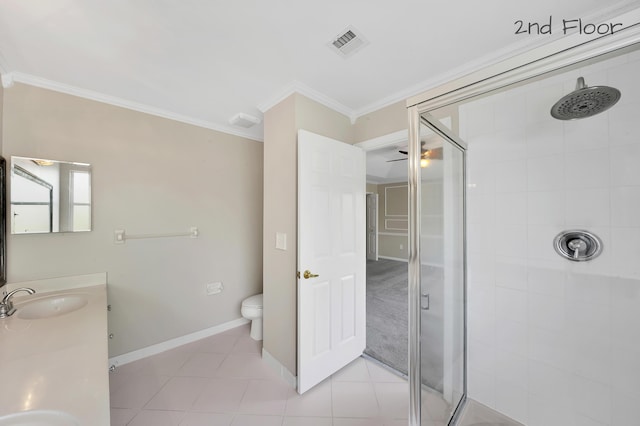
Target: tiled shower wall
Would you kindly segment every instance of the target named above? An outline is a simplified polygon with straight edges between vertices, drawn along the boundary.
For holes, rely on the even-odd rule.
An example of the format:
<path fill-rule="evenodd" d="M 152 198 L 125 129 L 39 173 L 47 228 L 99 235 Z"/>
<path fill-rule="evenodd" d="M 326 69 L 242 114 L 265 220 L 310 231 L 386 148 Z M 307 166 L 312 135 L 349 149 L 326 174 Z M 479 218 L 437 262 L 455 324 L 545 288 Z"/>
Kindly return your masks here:
<path fill-rule="evenodd" d="M 640 295 L 640 54 L 631 53 L 468 103 L 460 108 L 460 135 L 468 144 L 468 290 L 469 396 L 530 426 L 553 426 L 640 425 Z M 587 85 L 610 85 L 622 91 L 621 101 L 607 112 L 582 120 L 564 122 L 553 119 L 548 112 L 555 102 L 575 88 L 577 76 L 584 76 Z M 591 231 L 602 239 L 605 251 L 591 262 L 570 262 L 557 255 L 551 242 L 560 231 L 577 228 Z"/>

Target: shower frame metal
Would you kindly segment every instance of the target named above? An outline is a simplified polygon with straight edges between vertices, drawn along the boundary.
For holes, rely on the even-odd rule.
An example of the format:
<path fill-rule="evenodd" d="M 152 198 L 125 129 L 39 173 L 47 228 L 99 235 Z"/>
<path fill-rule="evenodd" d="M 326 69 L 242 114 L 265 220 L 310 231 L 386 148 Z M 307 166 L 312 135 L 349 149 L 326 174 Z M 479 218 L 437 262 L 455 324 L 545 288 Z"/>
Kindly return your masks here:
<path fill-rule="evenodd" d="M 406 103 L 408 112 L 409 132 L 408 167 L 409 199 L 408 221 L 409 225 L 409 262 L 408 269 L 409 303 L 409 349 L 408 353 L 409 405 L 409 426 L 419 426 L 421 422 L 421 355 L 420 298 L 421 281 L 420 258 L 420 191 L 421 171 L 419 162 L 421 153 L 420 125 L 424 124 L 448 140 L 464 148 L 464 143 L 428 118 L 430 112 L 443 107 L 513 85 L 565 70 L 573 66 L 582 66 L 608 55 L 640 46 L 640 8 L 617 16 L 619 20 L 634 23 L 610 35 L 588 38 L 578 34 L 573 34 L 492 65 L 408 99 Z M 466 292 L 465 288 L 465 326 L 464 393 L 449 425 L 455 425 L 466 400 L 467 387 L 466 312 Z M 466 233 L 463 241 L 466 247 Z"/>

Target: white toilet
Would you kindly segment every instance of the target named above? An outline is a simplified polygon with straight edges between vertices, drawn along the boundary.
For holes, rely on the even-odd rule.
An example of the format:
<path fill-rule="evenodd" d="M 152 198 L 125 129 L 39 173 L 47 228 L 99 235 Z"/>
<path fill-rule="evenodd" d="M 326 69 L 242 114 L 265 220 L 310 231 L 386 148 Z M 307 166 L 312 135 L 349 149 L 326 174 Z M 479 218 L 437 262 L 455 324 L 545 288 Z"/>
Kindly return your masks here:
<path fill-rule="evenodd" d="M 262 340 L 263 336 L 262 324 L 263 310 L 263 294 L 257 294 L 246 299 L 242 302 L 241 313 L 243 317 L 252 321 L 250 335 L 255 340 Z"/>

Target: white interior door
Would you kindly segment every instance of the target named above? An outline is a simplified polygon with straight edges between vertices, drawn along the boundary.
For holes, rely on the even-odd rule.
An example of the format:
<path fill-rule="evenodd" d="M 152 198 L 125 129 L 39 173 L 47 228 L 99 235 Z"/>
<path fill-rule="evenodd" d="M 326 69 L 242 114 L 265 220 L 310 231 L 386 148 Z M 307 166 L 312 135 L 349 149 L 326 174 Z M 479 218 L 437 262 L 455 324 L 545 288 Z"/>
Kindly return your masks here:
<path fill-rule="evenodd" d="M 367 245 L 367 260 L 378 261 L 378 194 L 366 194 L 366 209 Z"/>
<path fill-rule="evenodd" d="M 366 281 L 365 166 L 365 154 L 363 149 L 299 129 L 298 136 L 298 270 L 300 274 L 298 281 L 298 392 L 303 393 L 361 355 L 365 348 L 366 330 L 365 291 Z"/>

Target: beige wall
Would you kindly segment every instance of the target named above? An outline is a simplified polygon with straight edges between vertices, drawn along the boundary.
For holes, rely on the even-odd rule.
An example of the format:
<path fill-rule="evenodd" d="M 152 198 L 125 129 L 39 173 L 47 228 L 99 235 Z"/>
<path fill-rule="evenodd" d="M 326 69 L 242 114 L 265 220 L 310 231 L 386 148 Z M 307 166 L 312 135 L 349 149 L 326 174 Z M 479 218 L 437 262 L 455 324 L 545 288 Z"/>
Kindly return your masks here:
<path fill-rule="evenodd" d="M 4 92 L 3 156 L 8 159 L 13 155 L 92 163 L 93 169 L 92 195 L 93 207 L 93 230 L 89 233 L 8 236 L 8 269 L 10 282 L 107 271 L 108 275 L 108 295 L 113 308 L 108 324 L 115 337 L 110 343 L 110 355 L 114 356 L 240 318 L 240 303 L 246 296 L 261 292 L 262 270 L 262 204 L 263 145 L 257 142 L 97 102 L 16 83 Z M 114 244 L 113 230 L 124 229 L 131 234 L 186 232 L 190 226 L 198 226 L 200 238 L 164 238 L 128 241 L 122 245 Z M 225 287 L 221 295 L 205 296 L 205 284 L 221 280 Z"/>
<path fill-rule="evenodd" d="M 297 129 L 303 129 L 349 143 L 353 143 L 353 129 L 348 118 L 316 102 L 298 94 L 293 94 L 265 113 L 264 120 L 264 233 L 263 238 L 264 334 L 263 347 L 293 375 L 297 375 L 297 278 Z M 287 251 L 279 250 L 275 248 L 276 231 L 287 234 Z"/>
<path fill-rule="evenodd" d="M 381 109 L 362 116 L 358 118 L 353 126 L 354 143 L 360 142 L 402 130 L 408 130 L 408 116 L 405 102 L 403 101 L 388 106 Z"/>
<path fill-rule="evenodd" d="M 408 189 L 406 181 L 397 183 L 379 184 L 377 188 L 378 192 L 379 205 L 378 214 L 379 222 L 378 255 L 384 257 L 388 257 L 396 259 L 408 259 L 408 238 L 407 230 L 389 229 L 392 228 L 401 228 L 408 225 L 406 213 L 408 208 Z M 394 196 L 387 198 L 387 188 L 390 188 L 390 193 Z M 398 217 L 397 213 L 406 214 Z M 398 222 L 395 223 L 389 223 L 389 220 Z"/>
<path fill-rule="evenodd" d="M 297 162 L 295 108 L 295 96 L 290 96 L 264 114 L 264 191 L 263 244 L 263 277 L 264 299 L 263 322 L 264 329 L 263 340 L 264 349 L 272 355 L 294 375 L 296 370 L 296 336 L 297 331 L 295 277 L 296 270 L 297 184 L 296 166 Z M 286 233 L 287 239 L 287 251 L 275 249 L 276 232 Z"/>

